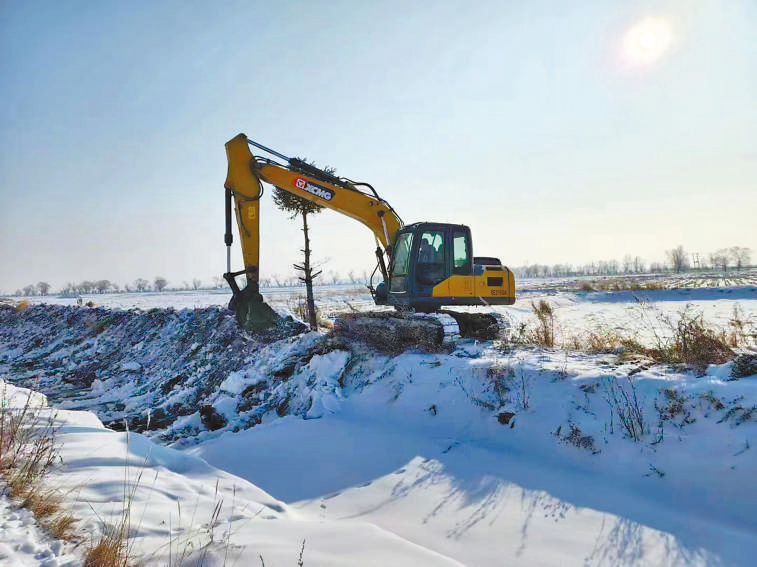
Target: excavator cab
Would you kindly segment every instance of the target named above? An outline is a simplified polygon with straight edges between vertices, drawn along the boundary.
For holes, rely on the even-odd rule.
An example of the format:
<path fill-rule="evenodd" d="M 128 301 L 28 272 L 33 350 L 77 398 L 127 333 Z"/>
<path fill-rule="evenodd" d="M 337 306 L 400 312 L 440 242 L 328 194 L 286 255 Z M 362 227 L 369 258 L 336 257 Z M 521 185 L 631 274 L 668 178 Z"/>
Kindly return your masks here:
<path fill-rule="evenodd" d="M 413 310 L 421 312 L 434 312 L 447 305 L 512 305 L 515 299 L 514 279 L 512 273 L 495 258 L 474 258 L 472 244 L 471 232 L 468 226 L 442 223 L 422 222 L 404 226 L 398 231 L 393 248 L 393 256 L 389 268 L 389 280 L 377 293 L 377 302 L 392 305 L 401 310 Z"/>

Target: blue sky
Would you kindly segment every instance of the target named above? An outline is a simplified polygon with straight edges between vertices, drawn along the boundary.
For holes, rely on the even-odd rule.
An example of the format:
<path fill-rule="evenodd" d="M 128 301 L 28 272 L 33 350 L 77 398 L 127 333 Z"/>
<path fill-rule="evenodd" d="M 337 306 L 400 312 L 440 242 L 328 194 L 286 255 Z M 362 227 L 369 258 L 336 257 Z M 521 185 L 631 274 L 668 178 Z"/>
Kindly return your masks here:
<path fill-rule="evenodd" d="M 407 222 L 432 220 L 470 224 L 477 255 L 496 255 L 512 267 L 526 262 L 579 264 L 632 254 L 657 262 L 676 244 L 703 255 L 726 246 L 748 246 L 757 254 L 757 7 L 751 0 L 716 0 L 565 2 L 170 2 L 0 1 L 0 290 L 10 291 L 44 279 L 57 288 L 69 281 L 106 278 L 121 283 L 162 275 L 174 286 L 197 277 L 207 282 L 224 271 L 223 218 L 224 142 L 240 132 L 285 154 L 303 156 L 352 179 L 370 182 Z M 373 238 L 360 224 L 328 211 L 312 219 L 313 247 L 326 272 L 371 271 Z M 264 201 L 261 267 L 263 274 L 289 275 L 301 249 L 299 226 L 275 209 L 269 195 Z M 651 18 L 664 22 L 670 31 L 669 45 L 652 63 L 636 64 L 622 42 L 634 25 Z"/>

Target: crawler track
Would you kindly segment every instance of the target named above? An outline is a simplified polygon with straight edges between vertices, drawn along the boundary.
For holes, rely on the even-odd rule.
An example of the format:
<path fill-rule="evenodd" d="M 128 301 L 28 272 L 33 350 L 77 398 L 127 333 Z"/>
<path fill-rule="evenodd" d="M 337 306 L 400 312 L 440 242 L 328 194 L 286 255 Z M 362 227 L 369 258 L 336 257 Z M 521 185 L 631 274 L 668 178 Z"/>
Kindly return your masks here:
<path fill-rule="evenodd" d="M 460 338 L 471 338 L 479 340 L 493 340 L 499 337 L 509 326 L 507 319 L 497 313 L 479 313 L 444 310 L 433 314 L 420 314 L 385 311 L 377 312 L 342 313 L 337 316 L 334 326 L 334 333 L 338 336 L 361 340 L 388 352 L 398 352 L 410 347 L 417 347 L 429 350 L 436 350 L 446 343 L 451 343 Z"/>

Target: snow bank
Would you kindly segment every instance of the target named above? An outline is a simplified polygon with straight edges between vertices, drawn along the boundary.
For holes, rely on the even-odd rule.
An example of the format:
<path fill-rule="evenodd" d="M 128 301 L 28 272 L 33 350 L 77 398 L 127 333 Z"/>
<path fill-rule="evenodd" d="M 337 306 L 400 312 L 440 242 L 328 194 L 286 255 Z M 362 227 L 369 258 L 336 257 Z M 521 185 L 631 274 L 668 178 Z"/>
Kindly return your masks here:
<path fill-rule="evenodd" d="M 425 566 L 461 564 L 370 524 L 358 521 L 326 521 L 305 511 L 296 511 L 245 480 L 210 466 L 200 458 L 155 444 L 140 434 L 110 431 L 90 412 L 57 410 L 41 406 L 40 411 L 55 420 L 60 460 L 49 472 L 47 483 L 70 496 L 68 509 L 79 520 L 78 529 L 94 540 L 110 525 L 118 525 L 127 518 L 131 558 L 146 566 L 165 565 L 183 556 L 185 565 L 257 565 L 262 557 L 268 565 L 294 565 L 301 550 L 306 564 L 318 567 L 334 566 L 406 564 Z M 4 497 L 0 497 L 0 532 L 3 536 L 0 552 L 3 563 L 16 567 L 35 565 L 62 567 L 78 565 L 77 555 L 84 551 L 49 539 L 37 529 L 29 513 L 19 509 Z M 24 400 L 29 393 L 10 386 L 5 390 L 15 399 Z"/>

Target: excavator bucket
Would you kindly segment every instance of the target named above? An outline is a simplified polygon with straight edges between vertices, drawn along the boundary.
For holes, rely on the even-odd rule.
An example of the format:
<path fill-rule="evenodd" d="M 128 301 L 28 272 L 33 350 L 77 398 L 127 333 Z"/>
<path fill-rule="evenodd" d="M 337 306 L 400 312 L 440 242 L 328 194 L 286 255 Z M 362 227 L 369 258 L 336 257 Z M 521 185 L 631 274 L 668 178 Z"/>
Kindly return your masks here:
<path fill-rule="evenodd" d="M 249 286 L 235 293 L 228 307 L 235 312 L 238 323 L 241 327 L 249 331 L 256 332 L 276 326 L 280 322 L 281 318 L 269 305 L 264 302 L 261 294 Z"/>

